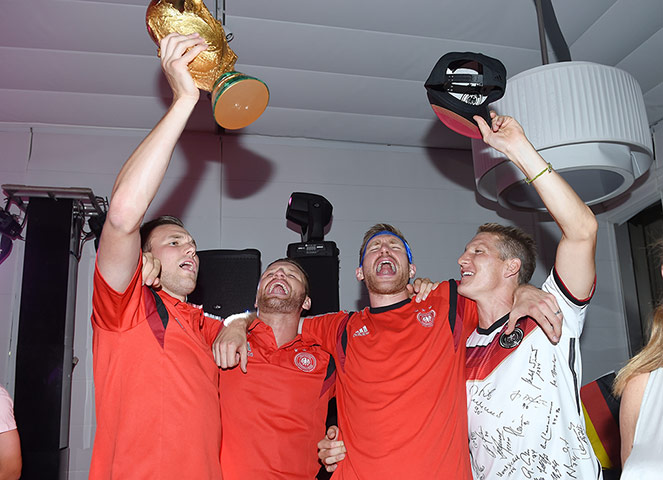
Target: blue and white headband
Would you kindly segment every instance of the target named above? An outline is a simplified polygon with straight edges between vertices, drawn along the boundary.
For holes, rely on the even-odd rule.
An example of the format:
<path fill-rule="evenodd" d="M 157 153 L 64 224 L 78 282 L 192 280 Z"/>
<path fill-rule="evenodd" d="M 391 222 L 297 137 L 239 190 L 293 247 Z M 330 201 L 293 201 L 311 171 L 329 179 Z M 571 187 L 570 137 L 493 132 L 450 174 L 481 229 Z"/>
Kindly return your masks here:
<path fill-rule="evenodd" d="M 412 261 L 412 253 L 410 248 L 408 244 L 404 238 L 392 232 L 385 230 L 378 232 L 373 235 L 367 240 L 363 250 L 360 262 L 359 267 L 363 267 L 363 260 L 368 246 L 370 242 L 374 237 L 382 235 L 390 235 L 394 236 L 400 240 L 401 240 L 404 245 L 407 254 L 408 260 L 411 265 Z"/>

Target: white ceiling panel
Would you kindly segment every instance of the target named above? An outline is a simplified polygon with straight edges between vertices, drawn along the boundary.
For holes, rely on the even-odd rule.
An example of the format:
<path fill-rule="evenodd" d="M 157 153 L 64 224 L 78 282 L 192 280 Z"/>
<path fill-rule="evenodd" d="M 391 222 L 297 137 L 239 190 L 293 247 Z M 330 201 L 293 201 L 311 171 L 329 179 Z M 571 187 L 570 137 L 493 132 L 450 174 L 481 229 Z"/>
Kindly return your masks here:
<path fill-rule="evenodd" d="M 617 4 L 623 0 L 585 0 L 581 1 L 573 0 L 551 0 L 553 5 L 560 29 L 565 38 L 566 42 L 570 45 L 574 43 L 593 25 L 598 22 Z M 520 2 L 534 4 L 534 0 L 519 0 Z"/>
<path fill-rule="evenodd" d="M 626 57 L 641 44 L 647 41 L 657 32 L 663 28 L 663 0 L 620 0 L 593 24 L 575 41 L 569 44 L 573 60 L 585 60 L 608 65 L 615 65 Z"/>
<path fill-rule="evenodd" d="M 160 68 L 158 58 L 101 53 L 62 51 L 0 47 L 0 62 L 3 66 L 3 87 L 27 90 L 41 90 L 55 92 L 87 93 L 121 95 L 152 96 L 162 81 L 166 94 L 170 96 Z"/>
<path fill-rule="evenodd" d="M 255 67 L 252 73 L 266 81 L 270 88 L 270 106 L 282 108 L 297 108 L 311 110 L 321 110 L 337 112 L 401 117 L 420 118 L 432 112 L 426 98 L 423 82 L 416 82 L 391 79 L 364 77 L 316 72 L 261 68 Z"/>
<path fill-rule="evenodd" d="M 43 48 L 55 50 L 87 51 L 91 52 L 154 55 L 156 51 L 156 47 L 149 37 L 145 25 L 145 6 L 115 4 L 104 2 L 65 0 L 13 0 L 3 7 L 0 17 L 0 45 L 29 48 Z"/>
<path fill-rule="evenodd" d="M 446 53 L 456 51 L 476 51 L 502 59 L 508 70 L 521 71 L 539 64 L 541 57 L 538 50 L 529 50 L 498 45 L 488 45 L 444 39 L 434 39 L 413 35 L 402 35 L 282 22 L 278 22 L 240 17 L 229 17 L 228 21 L 232 26 L 235 39 L 230 44 L 239 57 L 238 64 L 259 65 L 345 74 L 424 81 L 439 58 Z M 258 36 L 252 34 L 257 31 L 262 33 Z"/>
<path fill-rule="evenodd" d="M 466 1 L 412 0 L 401 4 L 387 0 L 340 0 L 336 2 L 245 0 L 226 0 L 226 21 L 235 38 L 231 45 L 240 57 L 236 69 L 264 80 L 271 90 L 271 103 L 256 123 L 234 134 L 244 133 L 361 142 L 469 149 L 469 141 L 446 128 L 433 116 L 422 85 L 439 57 L 451 51 L 475 51 L 501 59 L 511 76 L 541 64 L 534 0 Z M 0 123 L 55 124 L 149 129 L 156 123 L 170 102 L 171 92 L 160 71 L 156 48 L 147 34 L 144 19 L 148 0 L 5 0 L 0 17 Z M 651 125 L 663 119 L 663 2 L 656 0 L 552 0 L 560 25 L 574 59 L 614 65 L 631 73 L 641 84 Z M 207 94 L 203 94 L 187 129 L 216 132 Z M 223 2 L 206 0 L 212 11 Z"/>
<path fill-rule="evenodd" d="M 277 2 L 266 0 L 247 1 L 241 0 L 226 0 L 226 10 L 229 15 L 317 25 L 326 25 L 351 29 L 449 39 L 473 43 L 490 43 L 523 48 L 538 48 L 538 35 L 535 3 L 531 0 L 504 0 L 497 2 L 481 0 L 465 0 L 461 2 L 421 0 L 410 0 L 406 3 L 391 3 L 380 0 L 341 0 L 334 2 L 311 2 L 296 0 Z M 584 0 L 580 2 L 566 0 L 561 4 L 574 10 L 568 17 L 580 26 L 574 30 L 582 30 L 582 25 L 590 25 L 614 2 L 603 0 Z M 587 5 L 577 9 L 576 3 Z"/>
<path fill-rule="evenodd" d="M 283 109 L 271 106 L 254 124 L 244 128 L 245 133 L 252 133 L 277 136 L 314 138 L 395 145 L 426 145 L 432 147 L 460 149 L 470 149 L 469 139 L 455 133 L 442 125 L 439 121 L 431 119 L 408 119 L 395 117 L 312 111 Z"/>
<path fill-rule="evenodd" d="M 663 82 L 648 91 L 643 95 L 647 112 L 647 115 L 651 125 L 657 122 L 660 122 L 663 117 Z"/>
<path fill-rule="evenodd" d="M 662 28 L 636 48 L 627 56 L 623 60 L 616 64 L 617 67 L 627 71 L 634 75 L 638 80 L 643 92 L 645 92 L 655 87 L 663 81 L 663 51 L 661 48 L 663 45 L 663 28 Z"/>
<path fill-rule="evenodd" d="M 0 89 L 0 122 L 7 122 L 72 125 L 81 126 L 96 126 L 116 128 L 152 128 L 166 111 L 167 105 L 160 97 L 137 97 L 58 92 Z M 215 131 L 216 127 L 211 116 L 211 108 L 207 99 L 202 98 L 188 123 L 189 130 Z"/>

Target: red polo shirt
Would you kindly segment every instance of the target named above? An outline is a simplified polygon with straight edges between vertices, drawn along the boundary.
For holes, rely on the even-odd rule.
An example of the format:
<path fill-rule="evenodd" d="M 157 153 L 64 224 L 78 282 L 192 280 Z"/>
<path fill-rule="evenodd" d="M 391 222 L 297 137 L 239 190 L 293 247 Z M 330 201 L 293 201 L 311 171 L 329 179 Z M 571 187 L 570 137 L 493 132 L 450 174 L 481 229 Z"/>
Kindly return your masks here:
<path fill-rule="evenodd" d="M 319 468 L 317 456 L 317 442 L 324 436 L 328 402 L 333 392 L 334 376 L 329 364 L 331 357 L 318 346 L 303 343 L 299 336 L 290 342 L 278 347 L 271 327 L 256 318 L 249 329 L 248 337 L 249 351 L 247 375 L 238 368 L 220 372 L 220 398 L 223 428 L 221 459 L 224 480 L 272 479 L 313 480 Z"/>
<path fill-rule="evenodd" d="M 344 329 L 347 313 L 328 314 L 305 320 L 302 335 L 304 341 L 319 343 L 334 356 L 337 367 L 337 397 L 339 421 L 347 451 L 346 458 L 340 462 L 333 479 L 439 479 L 470 480 L 471 476 L 468 442 L 464 368 L 466 339 L 478 322 L 475 302 L 453 295 L 452 304 L 457 305 L 452 327 L 449 317 L 449 283 L 445 282 L 420 303 L 408 300 L 383 308 L 367 308 L 350 316 Z"/>
<path fill-rule="evenodd" d="M 129 285 L 124 292 L 116 292 L 105 282 L 97 268 L 94 275 L 93 310 L 93 360 L 97 425 L 89 479 L 221 479 L 219 456 L 221 429 L 218 406 L 218 371 L 210 347 L 222 323 L 204 316 L 201 310 L 161 292 L 159 296 L 168 313 L 168 322 L 164 329 L 151 289 L 141 286 L 141 267 L 140 263 Z"/>

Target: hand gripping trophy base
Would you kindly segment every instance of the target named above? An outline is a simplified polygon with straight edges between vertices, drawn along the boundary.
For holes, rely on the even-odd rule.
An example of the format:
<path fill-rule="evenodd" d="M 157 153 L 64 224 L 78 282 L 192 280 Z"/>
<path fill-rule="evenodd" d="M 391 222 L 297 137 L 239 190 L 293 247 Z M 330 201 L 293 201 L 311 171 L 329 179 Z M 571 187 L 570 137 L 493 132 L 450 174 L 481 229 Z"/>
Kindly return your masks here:
<path fill-rule="evenodd" d="M 165 35 L 175 32 L 184 35 L 199 33 L 208 44 L 208 49 L 200 53 L 189 65 L 189 70 L 196 84 L 200 89 L 212 92 L 212 106 L 216 122 L 222 127 L 228 129 L 237 129 L 245 127 L 257 119 L 265 109 L 269 100 L 269 92 L 267 86 L 259 79 L 242 74 L 233 70 L 237 57 L 227 43 L 223 27 L 219 21 L 212 16 L 202 0 L 151 0 L 146 13 L 146 21 L 149 34 L 158 45 Z"/>
<path fill-rule="evenodd" d="M 212 107 L 216 122 L 224 128 L 233 130 L 242 128 L 254 122 L 265 110 L 269 100 L 269 91 L 265 83 L 258 79 L 235 71 L 231 71 L 223 74 L 215 83 L 212 92 Z"/>

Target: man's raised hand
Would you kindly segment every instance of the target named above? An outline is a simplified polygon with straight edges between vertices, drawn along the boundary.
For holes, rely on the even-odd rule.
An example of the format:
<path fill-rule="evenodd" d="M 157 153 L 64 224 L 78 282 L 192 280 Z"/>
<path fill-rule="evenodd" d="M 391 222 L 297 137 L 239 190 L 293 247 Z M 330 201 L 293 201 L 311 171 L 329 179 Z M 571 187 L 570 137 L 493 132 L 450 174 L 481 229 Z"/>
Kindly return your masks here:
<path fill-rule="evenodd" d="M 195 104 L 198 100 L 200 93 L 188 69 L 188 64 L 200 53 L 208 48 L 208 46 L 204 39 L 197 33 L 187 35 L 183 35 L 172 33 L 163 38 L 160 43 L 160 53 L 162 69 L 173 92 L 174 97 L 174 101 L 181 99 L 189 99 Z"/>

